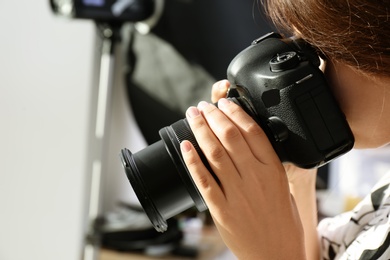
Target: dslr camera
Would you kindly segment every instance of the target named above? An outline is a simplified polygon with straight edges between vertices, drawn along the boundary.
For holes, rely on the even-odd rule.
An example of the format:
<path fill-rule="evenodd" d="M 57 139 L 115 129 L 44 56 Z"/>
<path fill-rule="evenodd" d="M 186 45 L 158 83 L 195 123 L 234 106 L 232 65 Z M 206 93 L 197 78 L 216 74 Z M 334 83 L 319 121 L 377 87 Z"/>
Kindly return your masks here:
<path fill-rule="evenodd" d="M 333 96 L 322 72 L 319 68 L 320 60 L 315 49 L 303 40 L 294 37 L 284 38 L 274 32 L 253 41 L 251 45 L 239 53 L 231 62 L 227 70 L 227 79 L 232 83 L 226 97 L 240 106 L 260 125 L 267 135 L 281 161 L 292 163 L 301 168 L 310 168 L 319 167 L 352 149 L 354 142 L 354 137 L 344 116 Z M 164 232 L 167 228 L 166 220 L 193 206 L 199 211 L 205 211 L 207 207 L 192 179 L 184 162 L 180 150 L 180 142 L 184 140 L 191 141 L 208 169 L 212 172 L 206 159 L 196 141 L 186 119 L 182 119 L 160 130 L 161 140 L 133 154 L 126 148 L 121 150 L 121 160 L 128 178 L 143 208 L 157 231 Z"/>

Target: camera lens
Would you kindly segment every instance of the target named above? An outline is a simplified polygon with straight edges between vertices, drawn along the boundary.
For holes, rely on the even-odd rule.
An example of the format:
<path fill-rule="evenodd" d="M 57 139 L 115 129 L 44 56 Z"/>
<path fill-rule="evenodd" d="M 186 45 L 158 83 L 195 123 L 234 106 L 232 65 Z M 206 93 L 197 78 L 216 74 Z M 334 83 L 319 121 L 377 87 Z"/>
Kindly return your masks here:
<path fill-rule="evenodd" d="M 180 151 L 180 143 L 184 140 L 190 141 L 193 145 L 205 166 L 210 172 L 219 184 L 219 180 L 213 172 L 206 158 L 200 148 L 194 136 L 186 119 L 182 119 L 169 126 L 162 128 L 159 132 L 161 139 L 149 146 L 133 154 L 127 149 L 122 149 L 120 156 L 128 179 L 145 212 L 157 231 L 162 232 L 167 231 L 167 224 L 166 220 L 194 206 L 201 212 L 208 209 L 191 176 L 186 166 Z M 255 111 L 250 101 L 245 97 L 244 93 L 231 91 L 238 95 L 237 97 L 229 96 L 230 100 L 240 106 L 250 115 L 255 118 Z"/>
<path fill-rule="evenodd" d="M 161 140 L 136 153 L 132 154 L 128 149 L 122 149 L 121 154 L 121 159 L 128 178 L 143 208 L 157 231 L 162 232 L 166 231 L 167 227 L 166 220 L 194 206 L 200 211 L 205 211 L 207 207 L 204 201 L 194 183 L 183 160 L 180 150 L 180 143 L 184 140 L 188 140 L 194 145 L 204 164 L 209 168 L 207 161 L 200 149 L 190 128 L 186 119 L 182 119 L 169 126 L 162 129 L 159 132 Z"/>

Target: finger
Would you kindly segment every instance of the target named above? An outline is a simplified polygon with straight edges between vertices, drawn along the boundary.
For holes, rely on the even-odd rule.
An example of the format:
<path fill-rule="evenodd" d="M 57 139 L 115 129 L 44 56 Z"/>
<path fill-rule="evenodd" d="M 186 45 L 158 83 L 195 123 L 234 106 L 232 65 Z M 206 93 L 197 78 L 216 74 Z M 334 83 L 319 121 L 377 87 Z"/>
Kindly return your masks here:
<path fill-rule="evenodd" d="M 224 195 L 221 189 L 216 181 L 204 165 L 198 154 L 190 141 L 184 140 L 180 145 L 181 150 L 184 161 L 198 189 L 202 196 L 207 202 L 207 207 L 214 207 L 223 203 L 225 199 Z"/>
<path fill-rule="evenodd" d="M 222 145 L 237 171 L 236 175 L 240 176 L 242 178 L 242 173 L 247 172 L 249 168 L 258 170 L 257 164 L 262 161 L 256 158 L 247 141 L 244 137 L 239 127 L 227 116 L 219 109 L 212 105 L 202 101 L 198 106 L 211 129 Z M 217 156 L 213 156 L 213 151 L 208 151 L 210 150 L 205 146 L 205 153 L 213 165 L 221 165 L 220 158 Z M 263 134 L 263 133 L 259 126 L 254 122 L 258 134 Z M 237 113 L 242 113 L 242 116 L 246 116 L 245 112 L 237 106 Z M 222 164 L 221 167 L 227 167 Z M 224 101 L 228 99 L 220 99 Z"/>
<path fill-rule="evenodd" d="M 199 146 L 206 157 L 209 164 L 211 168 L 216 175 L 219 179 L 222 187 L 226 187 L 232 183 L 235 183 L 238 177 L 237 174 L 227 174 L 227 170 L 234 169 L 235 167 L 229 156 L 224 148 L 212 130 L 203 116 L 200 112 L 198 108 L 194 107 L 190 107 L 187 111 L 186 116 L 191 129 L 194 135 Z M 210 109 L 216 109 L 214 110 L 223 116 L 222 112 L 217 109 L 214 105 L 204 102 L 200 102 L 199 108 L 204 103 L 205 106 L 210 106 Z"/>
<path fill-rule="evenodd" d="M 221 99 L 218 103 L 218 107 L 238 128 L 253 154 L 255 155 L 258 160 L 266 164 L 272 164 L 270 163 L 280 162 L 280 161 L 271 144 L 267 136 L 263 130 L 243 109 L 233 102 L 226 99 Z"/>
<path fill-rule="evenodd" d="M 230 85 L 229 81 L 227 80 L 222 80 L 217 82 L 212 86 L 211 99 L 214 104 L 216 102 L 220 99 L 226 97 L 228 89 L 229 89 Z"/>

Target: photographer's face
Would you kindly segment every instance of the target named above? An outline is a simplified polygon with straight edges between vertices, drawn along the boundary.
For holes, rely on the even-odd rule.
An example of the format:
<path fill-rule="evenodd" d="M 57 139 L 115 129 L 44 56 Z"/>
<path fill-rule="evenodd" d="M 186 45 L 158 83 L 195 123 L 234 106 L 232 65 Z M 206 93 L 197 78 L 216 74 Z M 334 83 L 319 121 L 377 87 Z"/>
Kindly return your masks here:
<path fill-rule="evenodd" d="M 382 146 L 390 142 L 390 119 L 388 115 L 390 114 L 390 79 L 369 77 L 344 64 L 335 62 L 327 62 L 325 69 L 325 74 L 329 82 L 335 96 L 350 125 L 355 137 L 355 148 L 372 148 Z"/>

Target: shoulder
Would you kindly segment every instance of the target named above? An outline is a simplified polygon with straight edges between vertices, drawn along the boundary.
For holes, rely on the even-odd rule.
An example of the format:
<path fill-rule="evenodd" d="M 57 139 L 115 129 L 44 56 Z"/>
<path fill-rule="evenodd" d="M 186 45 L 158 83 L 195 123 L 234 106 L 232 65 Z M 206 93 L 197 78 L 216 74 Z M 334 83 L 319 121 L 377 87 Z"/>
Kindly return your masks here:
<path fill-rule="evenodd" d="M 390 210 L 390 173 L 382 178 L 374 187 L 370 193 L 351 211 L 331 218 L 327 218 L 321 221 L 318 227 L 324 259 L 337 259 L 341 257 L 343 259 L 377 259 L 382 255 L 390 255 L 390 222 L 389 218 Z"/>

